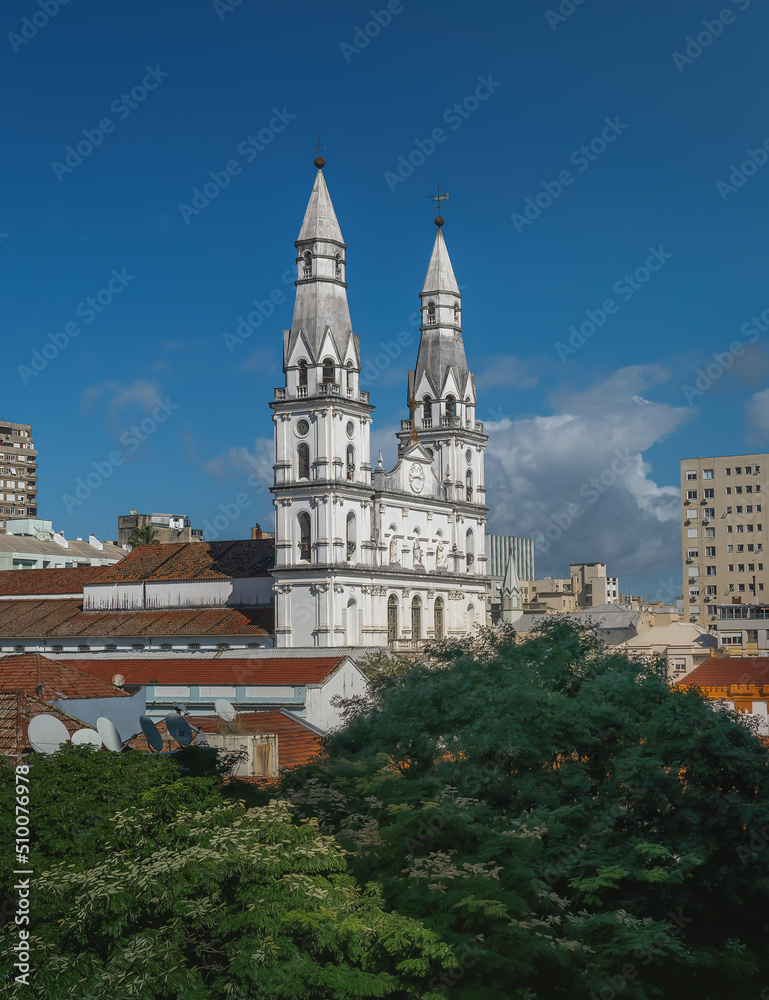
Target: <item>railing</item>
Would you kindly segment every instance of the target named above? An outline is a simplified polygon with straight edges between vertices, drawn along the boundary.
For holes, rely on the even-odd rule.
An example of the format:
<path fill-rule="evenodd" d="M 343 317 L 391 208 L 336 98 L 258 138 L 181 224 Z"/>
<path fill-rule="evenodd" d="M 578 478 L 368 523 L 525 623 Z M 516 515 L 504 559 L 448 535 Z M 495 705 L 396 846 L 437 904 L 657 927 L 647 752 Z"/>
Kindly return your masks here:
<path fill-rule="evenodd" d="M 318 382 L 317 385 L 319 395 L 340 395 L 341 388 L 339 384 L 330 382 Z"/>
<path fill-rule="evenodd" d="M 432 418 L 424 418 L 422 422 L 422 425 L 424 429 L 431 429 L 432 427 Z"/>
<path fill-rule="evenodd" d="M 306 398 L 308 395 L 308 387 L 305 385 L 299 385 L 297 389 L 297 396 L 300 398 Z"/>
<path fill-rule="evenodd" d="M 286 398 L 286 388 L 275 388 L 274 393 L 274 400 L 282 400 Z"/>
<path fill-rule="evenodd" d="M 347 390 L 347 396 L 348 398 L 352 398 L 354 393 L 353 389 L 348 387 Z"/>
<path fill-rule="evenodd" d="M 401 431 L 410 431 L 411 427 L 411 420 L 401 420 Z"/>
<path fill-rule="evenodd" d="M 369 403 L 369 391 L 360 391 L 359 396 L 361 402 L 365 403 Z"/>

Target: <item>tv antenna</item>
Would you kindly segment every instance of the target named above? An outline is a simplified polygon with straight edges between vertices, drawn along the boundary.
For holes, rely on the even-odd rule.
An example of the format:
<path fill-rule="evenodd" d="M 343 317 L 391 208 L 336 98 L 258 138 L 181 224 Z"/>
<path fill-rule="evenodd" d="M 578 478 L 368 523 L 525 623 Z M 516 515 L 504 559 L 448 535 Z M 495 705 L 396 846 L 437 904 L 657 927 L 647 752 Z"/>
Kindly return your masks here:
<path fill-rule="evenodd" d="M 51 714 L 41 714 L 30 719 L 27 732 L 28 738 L 34 749 L 39 752 L 48 754 L 57 752 L 63 744 L 69 740 L 69 732 L 61 721 Z"/>
<path fill-rule="evenodd" d="M 215 710 L 220 719 L 227 723 L 229 731 L 233 731 L 232 723 L 235 719 L 237 714 L 233 705 L 226 699 L 221 698 L 216 700 L 214 704 Z"/>

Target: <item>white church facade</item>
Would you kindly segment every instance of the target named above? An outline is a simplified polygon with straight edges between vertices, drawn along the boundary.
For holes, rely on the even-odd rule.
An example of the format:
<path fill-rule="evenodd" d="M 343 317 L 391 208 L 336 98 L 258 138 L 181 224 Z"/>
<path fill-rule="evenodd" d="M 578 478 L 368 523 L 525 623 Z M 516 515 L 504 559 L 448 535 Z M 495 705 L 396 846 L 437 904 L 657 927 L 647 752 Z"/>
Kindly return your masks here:
<path fill-rule="evenodd" d="M 398 650 L 419 648 L 427 639 L 460 637 L 486 621 L 486 521 L 484 459 L 487 438 L 476 418 L 476 384 L 466 362 L 462 331 L 462 301 L 438 218 L 438 229 L 422 292 L 420 342 L 415 367 L 409 374 L 407 390 L 412 419 L 400 422 L 397 465 L 387 472 L 380 456 L 372 467 L 370 440 L 373 406 L 360 386 L 361 360 L 359 338 L 353 334 L 346 292 L 346 248 L 323 174 L 322 157 L 296 245 L 296 294 L 292 325 L 283 335 L 284 385 L 276 389 L 272 403 L 275 446 L 274 482 L 275 528 L 275 646 L 284 647 L 385 646 Z"/>

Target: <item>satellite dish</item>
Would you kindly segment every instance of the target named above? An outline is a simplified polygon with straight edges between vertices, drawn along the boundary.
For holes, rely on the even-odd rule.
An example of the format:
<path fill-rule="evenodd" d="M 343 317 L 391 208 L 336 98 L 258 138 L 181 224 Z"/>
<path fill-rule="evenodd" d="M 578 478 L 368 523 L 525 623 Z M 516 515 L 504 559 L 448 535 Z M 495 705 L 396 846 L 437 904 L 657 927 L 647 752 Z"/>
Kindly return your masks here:
<path fill-rule="evenodd" d="M 123 674 L 117 673 L 112 678 L 112 684 L 118 686 L 125 684 L 125 678 Z"/>
<path fill-rule="evenodd" d="M 28 725 L 28 738 L 33 747 L 37 752 L 46 753 L 54 753 L 60 748 L 62 744 L 69 740 L 69 732 L 61 721 L 53 715 L 47 714 L 41 714 L 32 718 Z"/>
<path fill-rule="evenodd" d="M 181 745 L 185 746 L 191 744 L 193 739 L 193 732 L 188 722 L 176 712 L 169 712 L 165 720 L 167 729 L 172 738 Z"/>
<path fill-rule="evenodd" d="M 187 714 L 187 707 L 179 703 L 175 703 L 173 707 L 176 712 L 180 715 Z"/>
<path fill-rule="evenodd" d="M 77 731 L 72 735 L 71 739 L 72 745 L 84 745 L 89 744 L 99 748 L 102 746 L 102 739 L 98 732 L 92 729 L 85 728 Z"/>
<path fill-rule="evenodd" d="M 117 752 L 122 751 L 123 745 L 119 732 L 111 721 L 104 717 L 100 717 L 97 721 L 97 729 L 104 745 L 109 750 Z"/>
<path fill-rule="evenodd" d="M 236 716 L 236 711 L 233 705 L 226 699 L 217 699 L 214 705 L 217 715 L 225 721 L 232 722 Z"/>
<path fill-rule="evenodd" d="M 149 746 L 156 751 L 163 751 L 163 739 L 154 722 L 148 715 L 141 715 L 139 718 L 140 726 Z"/>

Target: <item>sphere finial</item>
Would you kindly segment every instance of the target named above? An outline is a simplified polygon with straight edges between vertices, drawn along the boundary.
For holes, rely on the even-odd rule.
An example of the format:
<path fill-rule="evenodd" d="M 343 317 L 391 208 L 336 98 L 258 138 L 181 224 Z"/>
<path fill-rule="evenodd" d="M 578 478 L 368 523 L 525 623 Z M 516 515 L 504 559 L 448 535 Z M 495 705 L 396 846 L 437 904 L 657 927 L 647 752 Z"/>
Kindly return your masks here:
<path fill-rule="evenodd" d="M 319 156 L 314 159 L 314 164 L 316 168 L 321 169 L 325 166 L 326 161 L 323 156 Z"/>
<path fill-rule="evenodd" d="M 436 226 L 440 228 L 444 225 L 444 219 L 441 215 L 437 215 L 434 221 Z"/>

